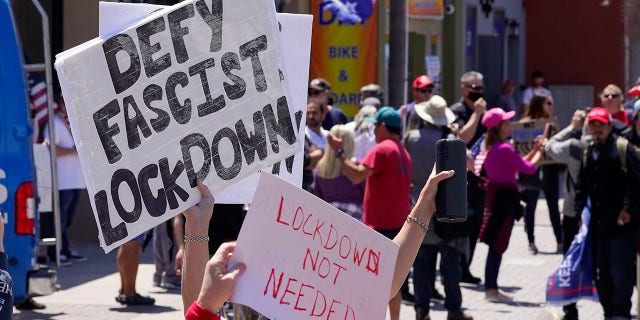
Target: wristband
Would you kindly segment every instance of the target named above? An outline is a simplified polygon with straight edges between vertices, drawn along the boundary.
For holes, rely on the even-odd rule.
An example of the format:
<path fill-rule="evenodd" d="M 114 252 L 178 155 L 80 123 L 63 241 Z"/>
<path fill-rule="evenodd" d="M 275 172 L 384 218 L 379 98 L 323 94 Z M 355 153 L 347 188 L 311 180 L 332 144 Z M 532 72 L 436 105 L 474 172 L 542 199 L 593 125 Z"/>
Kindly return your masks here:
<path fill-rule="evenodd" d="M 196 242 L 208 242 L 209 240 L 209 236 L 197 236 L 185 235 L 184 237 L 184 241 L 185 243 Z"/>
<path fill-rule="evenodd" d="M 428 225 L 424 224 L 423 222 L 418 219 L 414 217 L 409 215 L 408 217 L 407 215 L 407 222 L 412 222 L 419 226 L 423 231 L 424 232 L 426 233 L 428 229 Z"/>
<path fill-rule="evenodd" d="M 336 158 L 340 158 L 345 152 L 346 151 L 342 148 L 339 148 L 335 150 L 335 156 Z"/>

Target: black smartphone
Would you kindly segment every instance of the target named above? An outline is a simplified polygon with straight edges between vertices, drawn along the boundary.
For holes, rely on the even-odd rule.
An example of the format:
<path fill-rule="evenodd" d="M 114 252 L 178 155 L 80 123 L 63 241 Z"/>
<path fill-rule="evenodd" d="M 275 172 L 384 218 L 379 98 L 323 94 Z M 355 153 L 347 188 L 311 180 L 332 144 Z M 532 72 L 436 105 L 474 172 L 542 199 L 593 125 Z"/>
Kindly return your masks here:
<path fill-rule="evenodd" d="M 439 185 L 436 197 L 436 219 L 439 221 L 453 223 L 466 221 L 467 217 L 466 158 L 466 145 L 462 139 L 441 139 L 436 142 L 436 173 L 448 170 L 455 170 L 454 176 L 439 183 Z"/>

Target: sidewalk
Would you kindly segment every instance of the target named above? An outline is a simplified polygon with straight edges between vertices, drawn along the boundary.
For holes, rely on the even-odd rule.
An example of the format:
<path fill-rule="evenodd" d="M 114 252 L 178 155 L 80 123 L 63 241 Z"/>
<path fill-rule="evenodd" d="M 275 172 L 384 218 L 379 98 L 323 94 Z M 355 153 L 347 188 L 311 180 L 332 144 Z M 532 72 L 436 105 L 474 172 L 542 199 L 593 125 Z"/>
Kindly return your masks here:
<path fill-rule="evenodd" d="M 14 310 L 14 319 L 89 320 L 111 319 L 136 320 L 150 319 L 167 320 L 183 319 L 181 298 L 178 292 L 170 292 L 152 286 L 152 276 L 154 269 L 150 247 L 143 253 L 137 281 L 137 290 L 144 295 L 150 295 L 156 299 L 156 305 L 143 307 L 123 307 L 114 300 L 121 283 L 115 264 L 115 251 L 105 255 L 97 243 L 83 243 L 73 248 L 88 257 L 88 261 L 75 263 L 70 267 L 61 267 L 57 270 L 62 290 L 50 296 L 35 298 L 39 302 L 48 306 L 45 310 L 25 311 Z M 516 223 L 512 235 L 510 245 L 504 256 L 498 281 L 501 288 L 516 298 L 512 304 L 498 304 L 484 301 L 484 286 L 463 285 L 463 306 L 474 319 L 501 319 L 534 320 L 561 319 L 562 311 L 560 306 L 550 306 L 545 304 L 545 281 L 560 263 L 562 258 L 560 254 L 555 254 L 556 245 L 549 221 L 545 202 L 542 200 L 538 203 L 536 219 L 536 243 L 540 251 L 539 255 L 531 255 L 528 251 L 528 244 L 522 220 Z M 580 301 L 578 305 L 581 319 L 603 319 L 602 312 L 598 302 Z M 479 243 L 471 266 L 472 273 L 484 279 L 484 263 L 487 252 L 487 245 Z M 433 320 L 446 319 L 447 314 L 443 307 L 443 303 L 434 303 L 432 307 L 431 316 Z M 401 320 L 414 320 L 415 316 L 412 306 L 403 305 L 401 311 Z M 634 292 L 632 314 L 636 314 L 637 293 Z M 435 286 L 444 293 L 439 281 Z"/>

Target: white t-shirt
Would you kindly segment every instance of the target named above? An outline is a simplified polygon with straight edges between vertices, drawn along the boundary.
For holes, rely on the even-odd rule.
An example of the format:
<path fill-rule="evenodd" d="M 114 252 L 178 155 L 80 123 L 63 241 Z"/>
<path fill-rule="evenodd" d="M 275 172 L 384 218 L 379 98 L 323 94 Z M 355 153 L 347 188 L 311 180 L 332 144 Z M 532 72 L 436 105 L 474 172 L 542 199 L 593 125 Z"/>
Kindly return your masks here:
<path fill-rule="evenodd" d="M 534 95 L 546 95 L 552 98 L 553 100 L 551 92 L 547 89 L 543 87 L 536 88 L 530 87 L 528 87 L 523 93 L 522 102 L 523 104 L 528 105 L 529 105 L 530 101 Z"/>
<path fill-rule="evenodd" d="M 305 130 L 306 135 L 308 136 L 311 142 L 321 149 L 324 149 L 327 144 L 327 139 L 328 131 L 323 128 L 321 128 L 321 134 L 318 134 L 314 131 L 306 127 Z"/>
<path fill-rule="evenodd" d="M 82 173 L 79 157 L 77 154 L 69 155 L 61 155 L 57 154 L 57 162 L 58 186 L 59 190 L 79 189 L 83 189 L 86 187 Z M 57 114 L 54 118 L 55 145 L 65 148 L 75 148 L 75 144 L 69 128 Z M 44 129 L 44 137 L 49 139 L 48 123 Z"/>
<path fill-rule="evenodd" d="M 361 129 L 356 132 L 356 123 L 352 121 L 344 125 L 354 132 L 354 155 L 357 161 L 360 161 L 364 158 L 371 148 L 373 148 L 376 144 L 375 136 L 374 131 L 374 127 L 372 126 L 367 129 Z"/>

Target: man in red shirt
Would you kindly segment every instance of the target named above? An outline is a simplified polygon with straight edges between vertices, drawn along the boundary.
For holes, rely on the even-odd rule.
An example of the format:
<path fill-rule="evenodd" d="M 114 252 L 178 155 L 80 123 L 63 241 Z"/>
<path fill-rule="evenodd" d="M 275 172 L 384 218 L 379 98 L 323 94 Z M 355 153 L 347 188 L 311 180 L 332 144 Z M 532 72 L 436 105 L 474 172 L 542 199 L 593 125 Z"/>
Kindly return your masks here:
<path fill-rule="evenodd" d="M 366 185 L 363 203 L 364 209 L 362 222 L 392 240 L 402 227 L 411 209 L 410 201 L 411 185 L 411 178 L 413 170 L 411 159 L 409 154 L 403 146 L 400 139 L 401 133 L 401 119 L 399 113 L 391 107 L 384 107 L 379 109 L 375 117 L 364 119 L 375 124 L 374 132 L 377 144 L 370 150 L 361 163 L 357 164 L 350 160 L 344 153 L 342 138 L 329 135 L 328 142 L 336 152 L 336 156 L 341 160 L 343 173 L 355 184 L 366 180 Z M 399 292 L 389 303 L 391 320 L 399 320 L 401 297 Z"/>

